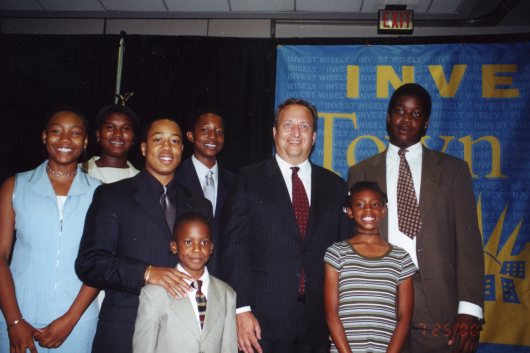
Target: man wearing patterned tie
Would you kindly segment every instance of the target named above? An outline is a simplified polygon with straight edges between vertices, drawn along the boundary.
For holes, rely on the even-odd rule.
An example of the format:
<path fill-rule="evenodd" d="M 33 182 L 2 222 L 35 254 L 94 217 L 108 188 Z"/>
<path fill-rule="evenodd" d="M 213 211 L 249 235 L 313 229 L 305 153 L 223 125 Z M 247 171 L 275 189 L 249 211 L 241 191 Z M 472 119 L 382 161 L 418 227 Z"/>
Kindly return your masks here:
<path fill-rule="evenodd" d="M 289 99 L 277 107 L 273 131 L 276 155 L 272 158 L 242 169 L 236 179 L 224 207 L 222 221 L 224 231 L 221 241 L 221 260 L 223 277 L 237 292 L 238 343 L 243 352 L 292 353 L 312 353 L 329 352 L 329 336 L 324 316 L 323 303 L 323 258 L 326 248 L 334 242 L 343 239 L 349 234 L 348 223 L 342 209 L 346 187 L 345 181 L 333 173 L 311 163 L 309 157 L 315 141 L 318 115 L 315 107 L 306 101 L 298 99 Z"/>
<path fill-rule="evenodd" d="M 210 108 L 203 108 L 190 116 L 186 137 L 193 147 L 193 155 L 182 163 L 176 171 L 175 179 L 193 193 L 205 197 L 211 202 L 214 211 L 213 228 L 213 243 L 217 245 L 220 241 L 220 215 L 225 201 L 234 179 L 234 174 L 220 165 L 217 157 L 223 150 L 225 139 L 224 123 L 221 114 Z M 214 251 L 207 265 L 211 274 L 219 276 L 219 255 Z"/>
<path fill-rule="evenodd" d="M 386 150 L 351 167 L 348 178 L 349 186 L 359 181 L 376 181 L 388 195 L 388 217 L 381 224 L 381 236 L 408 251 L 419 270 L 414 277 L 414 310 L 408 347 L 411 352 L 445 352 L 472 353 L 478 348 L 479 326 L 483 316 L 483 286 L 484 264 L 482 242 L 478 226 L 474 194 L 468 165 L 463 161 L 443 153 L 433 151 L 423 146 L 420 141 L 427 131 L 431 109 L 431 96 L 421 85 L 411 83 L 399 87 L 392 96 L 388 106 L 386 122 L 390 143 Z"/>

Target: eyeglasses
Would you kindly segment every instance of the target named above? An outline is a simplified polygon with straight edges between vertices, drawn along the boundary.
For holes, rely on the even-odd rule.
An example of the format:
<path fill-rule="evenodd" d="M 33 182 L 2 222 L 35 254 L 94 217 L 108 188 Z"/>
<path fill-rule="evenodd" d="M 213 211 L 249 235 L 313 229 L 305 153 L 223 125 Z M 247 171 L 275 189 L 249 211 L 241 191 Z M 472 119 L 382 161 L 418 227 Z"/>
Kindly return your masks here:
<path fill-rule="evenodd" d="M 296 123 L 292 121 L 288 120 L 283 122 L 282 122 L 280 126 L 285 130 L 287 131 L 291 131 L 295 129 L 297 126 L 301 133 L 302 132 L 307 132 L 311 131 L 312 127 L 312 125 L 306 122 L 300 122 Z"/>

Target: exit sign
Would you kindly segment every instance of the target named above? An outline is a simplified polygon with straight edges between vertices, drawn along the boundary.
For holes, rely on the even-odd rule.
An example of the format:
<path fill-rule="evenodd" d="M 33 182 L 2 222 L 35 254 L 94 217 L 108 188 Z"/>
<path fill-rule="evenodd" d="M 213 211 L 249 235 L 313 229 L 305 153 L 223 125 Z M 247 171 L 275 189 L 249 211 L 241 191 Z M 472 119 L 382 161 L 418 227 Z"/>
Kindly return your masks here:
<path fill-rule="evenodd" d="M 379 10 L 378 21 L 378 34 L 412 34 L 414 28 L 413 21 L 413 10 L 403 10 L 385 9 L 383 10 Z"/>

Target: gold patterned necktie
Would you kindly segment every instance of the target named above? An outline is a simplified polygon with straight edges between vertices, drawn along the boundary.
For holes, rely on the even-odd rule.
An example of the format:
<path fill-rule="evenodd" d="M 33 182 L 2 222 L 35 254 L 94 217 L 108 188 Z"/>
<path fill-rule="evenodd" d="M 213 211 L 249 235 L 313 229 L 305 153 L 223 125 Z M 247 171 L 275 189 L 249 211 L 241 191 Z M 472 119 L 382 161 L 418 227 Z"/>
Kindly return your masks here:
<path fill-rule="evenodd" d="M 408 162 L 404 155 L 409 151 L 405 149 L 400 149 L 398 153 L 400 159 L 398 180 L 397 187 L 397 200 L 398 222 L 399 230 L 403 233 L 413 239 L 418 233 L 421 228 L 422 224 L 419 208 L 412 177 Z"/>
<path fill-rule="evenodd" d="M 203 281 L 201 280 L 197 280 L 196 283 L 197 291 L 195 296 L 196 298 L 198 309 L 199 318 L 200 324 L 202 329 L 204 325 L 205 317 L 206 312 L 207 302 L 206 298 L 202 291 L 202 287 Z M 195 287 L 194 283 L 192 283 L 192 286 Z"/>

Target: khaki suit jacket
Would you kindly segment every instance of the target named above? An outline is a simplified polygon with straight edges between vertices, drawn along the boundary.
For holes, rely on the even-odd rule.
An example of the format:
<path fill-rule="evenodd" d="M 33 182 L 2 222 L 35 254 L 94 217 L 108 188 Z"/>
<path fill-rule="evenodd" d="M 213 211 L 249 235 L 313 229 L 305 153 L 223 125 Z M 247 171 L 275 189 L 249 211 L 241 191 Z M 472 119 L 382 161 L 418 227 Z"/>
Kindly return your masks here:
<path fill-rule="evenodd" d="M 222 281 L 210 276 L 204 327 L 200 330 L 192 304 L 187 296 L 177 299 L 169 295 L 163 287 L 155 285 L 148 285 L 143 288 L 140 297 L 140 301 L 133 339 L 133 353 L 164 353 L 171 352 L 200 353 L 237 353 L 237 339 L 235 309 L 236 301 L 236 295 L 234 290 Z"/>

